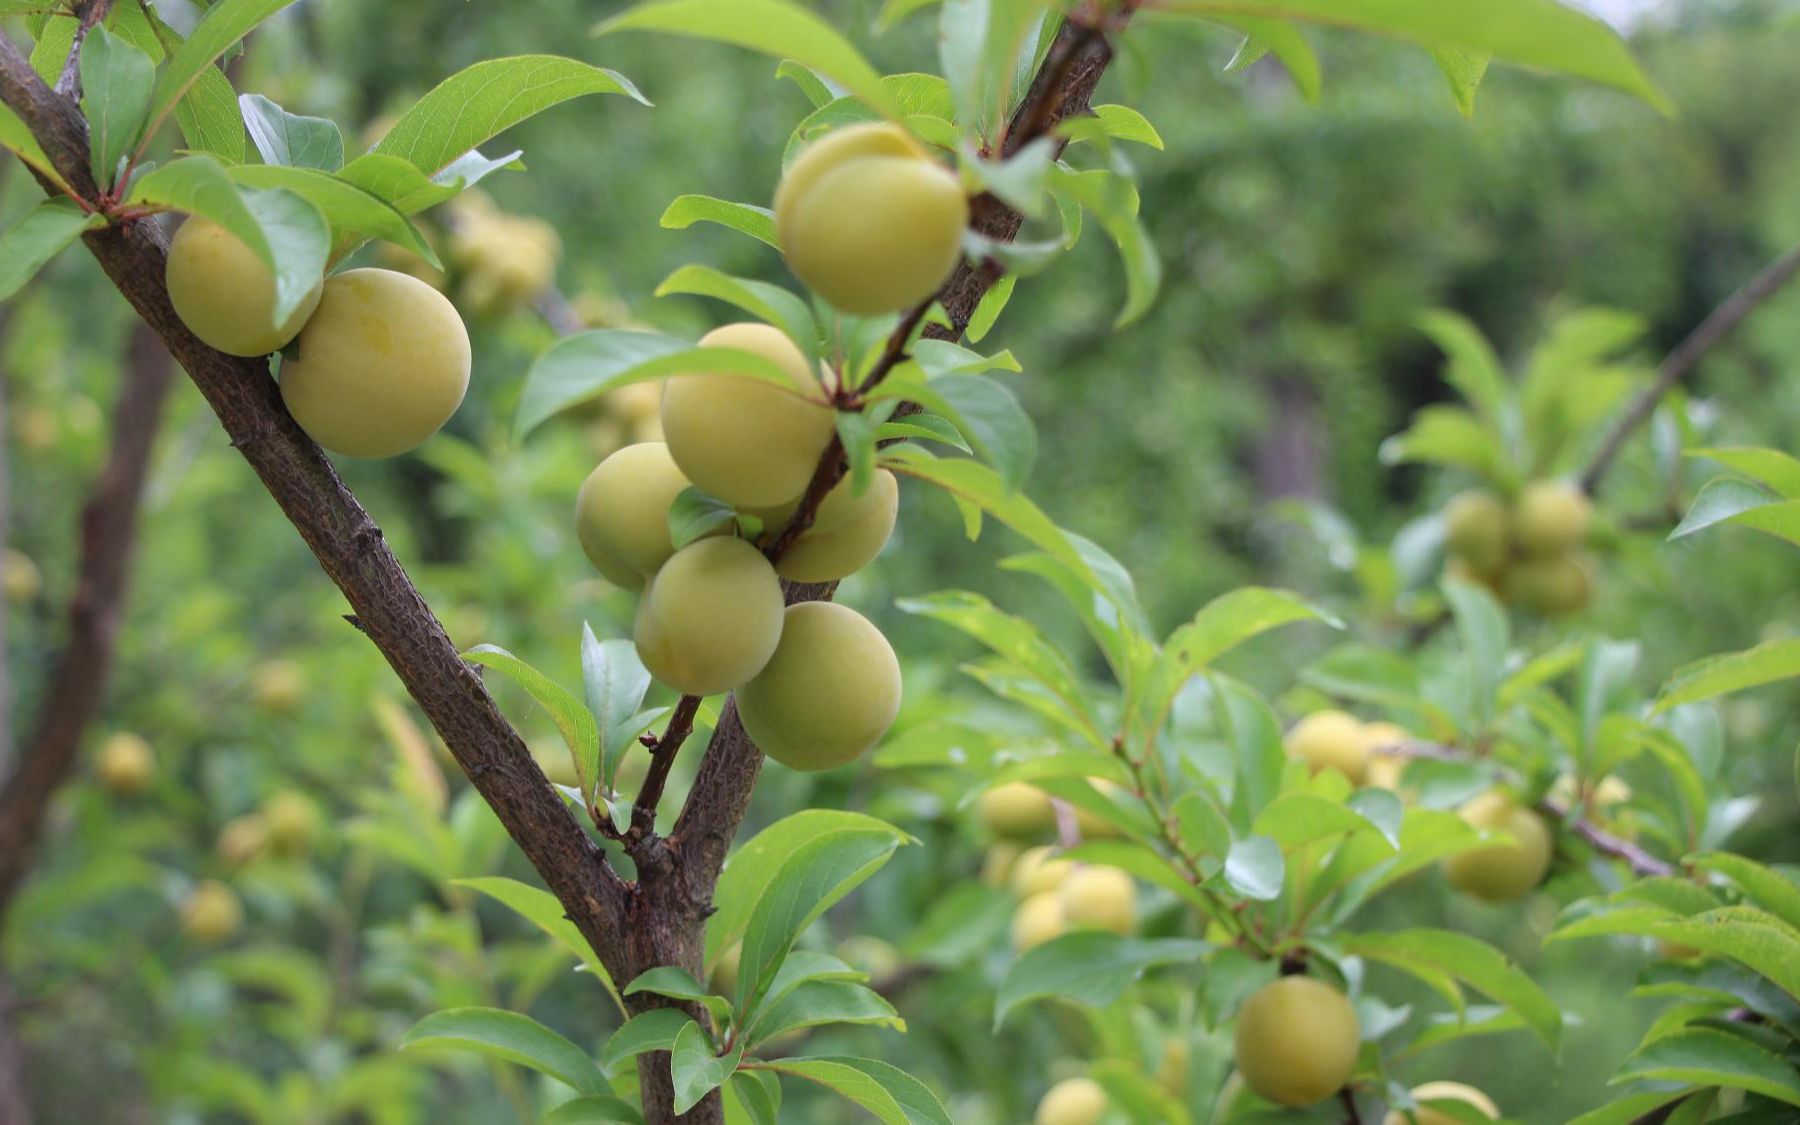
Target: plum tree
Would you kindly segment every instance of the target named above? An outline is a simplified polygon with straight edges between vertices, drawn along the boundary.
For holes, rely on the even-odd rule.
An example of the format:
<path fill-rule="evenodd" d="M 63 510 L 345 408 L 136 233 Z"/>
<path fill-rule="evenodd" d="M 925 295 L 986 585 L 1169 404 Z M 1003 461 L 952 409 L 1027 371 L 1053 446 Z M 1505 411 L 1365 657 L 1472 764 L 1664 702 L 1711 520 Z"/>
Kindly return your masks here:
<path fill-rule="evenodd" d="M 1041 846 L 1028 849 L 1020 855 L 1012 867 L 1011 884 L 1015 893 L 1025 898 L 1054 890 L 1072 873 L 1075 867 L 1073 861 L 1056 856 L 1056 849 L 1050 846 Z"/>
<path fill-rule="evenodd" d="M 1587 605 L 1593 593 L 1593 578 L 1584 560 L 1576 554 L 1560 553 L 1520 560 L 1508 571 L 1504 587 L 1507 598 L 1525 610 L 1543 616 L 1554 616 L 1578 611 Z"/>
<path fill-rule="evenodd" d="M 305 671 L 292 660 L 277 659 L 263 662 L 254 669 L 251 676 L 251 692 L 254 702 L 263 709 L 276 714 L 288 714 L 296 710 L 305 699 L 307 687 Z"/>
<path fill-rule="evenodd" d="M 1262 987 L 1247 1000 L 1240 1011 L 1235 1032 L 1235 1057 L 1238 1070 L 1248 1087 L 1267 1100 L 1286 1106 L 1309 1105 L 1331 1095 L 1346 1083 L 1354 1069 L 1360 1045 L 1360 1029 L 1350 1001 L 1332 985 L 1301 975 L 1286 975 Z"/>
<path fill-rule="evenodd" d="M 1016 839 L 1031 839 L 1043 836 L 1055 827 L 1055 816 L 1050 797 L 1041 789 L 1022 781 L 1013 781 L 994 786 L 984 791 L 977 800 L 977 812 L 982 823 L 997 836 Z"/>
<path fill-rule="evenodd" d="M 1370 744 L 1362 723 L 1347 713 L 1339 710 L 1320 710 L 1304 717 L 1289 730 L 1284 740 L 1287 755 L 1306 761 L 1314 773 L 1328 768 L 1337 770 L 1359 785 L 1366 776 Z"/>
<path fill-rule="evenodd" d="M 668 510 L 681 492 L 690 486 L 663 443 L 644 443 L 621 448 L 602 461 L 585 480 L 578 494 L 576 509 L 576 535 L 589 560 L 606 580 L 628 590 L 640 590 L 674 553 L 668 521 Z"/>
<path fill-rule="evenodd" d="M 1492 573 L 1504 565 L 1508 556 L 1510 539 L 1509 516 L 1505 503 L 1493 493 L 1485 490 L 1468 490 L 1453 496 L 1444 509 L 1446 549 L 1478 572 Z"/>
<path fill-rule="evenodd" d="M 1433 1102 L 1459 1102 L 1467 1105 L 1486 1118 L 1496 1120 L 1501 1116 L 1497 1105 L 1482 1091 L 1466 1084 L 1447 1081 L 1437 1081 L 1422 1084 L 1410 1091 L 1417 1106 L 1410 1120 L 1418 1125 L 1457 1125 L 1467 1119 L 1466 1115 L 1458 1115 L 1426 1104 Z M 1409 1119 L 1402 1111 L 1391 1111 L 1384 1120 L 1384 1125 L 1408 1125 Z"/>
<path fill-rule="evenodd" d="M 190 218 L 177 230 L 169 245 L 165 276 L 171 303 L 182 321 L 204 344 L 231 355 L 250 357 L 266 355 L 281 349 L 296 337 L 321 303 L 324 281 L 315 284 L 295 311 L 279 325 L 275 321 L 276 285 L 273 271 L 247 244 L 223 227 L 202 218 Z"/>
<path fill-rule="evenodd" d="M 792 581 L 812 583 L 838 581 L 862 569 L 877 557 L 891 536 L 897 518 L 899 489 L 896 478 L 889 470 L 878 470 L 862 494 L 853 493 L 851 477 L 846 476 L 822 499 L 811 526 L 788 547 L 776 565 L 779 575 Z M 787 525 L 798 506 L 798 499 L 778 507 L 751 510 L 763 521 L 767 538 L 773 538 Z"/>
<path fill-rule="evenodd" d="M 1061 896 L 1064 917 L 1072 928 L 1102 929 L 1123 935 L 1132 932 L 1136 921 L 1136 887 L 1128 874 L 1116 868 L 1096 865 L 1081 865 L 1065 878 L 1058 889 Z"/>
<path fill-rule="evenodd" d="M 180 907 L 180 925 L 183 932 L 198 944 L 211 946 L 220 945 L 234 938 L 243 925 L 243 907 L 236 893 L 228 885 L 216 880 L 209 879 L 196 883 Z"/>
<path fill-rule="evenodd" d="M 437 432 L 461 404 L 468 385 L 472 356 L 466 327 L 448 299 L 417 278 L 390 270 L 367 268 L 347 271 L 327 279 L 317 310 L 297 337 L 299 357 L 283 361 L 280 373 L 281 396 L 297 423 L 323 447 L 345 456 L 369 458 L 391 457 L 415 448 Z"/>
<path fill-rule="evenodd" d="M 764 556 L 747 542 L 729 537 L 699 540 L 674 553 L 648 584 L 638 606 L 634 637 L 640 659 L 656 679 L 684 694 L 705 695 L 738 689 L 765 668 L 783 637 L 783 599 L 778 577 Z"/>
<path fill-rule="evenodd" d="M 837 130 L 807 147 L 783 176 L 774 199 L 778 240 L 793 273 L 832 305 L 848 312 L 871 316 L 916 305 L 937 290 L 955 267 L 961 253 L 962 234 L 969 221 L 968 202 L 956 175 L 936 161 L 903 127 L 886 123 L 855 125 Z"/>
<path fill-rule="evenodd" d="M 278 855 L 294 857 L 306 854 L 313 846 L 321 826 L 321 814 L 316 804 L 304 794 L 291 789 L 277 792 L 269 798 L 262 810 L 267 829 L 269 848 Z"/>
<path fill-rule="evenodd" d="M 1514 515 L 1514 534 L 1519 549 L 1528 556 L 1543 557 L 1571 551 L 1586 540 L 1592 520 L 1592 504 L 1581 490 L 1571 483 L 1551 480 L 1540 480 L 1528 484 L 1517 499 Z"/>
<path fill-rule="evenodd" d="M 835 429 L 834 411 L 826 404 L 818 374 L 800 348 L 778 329 L 761 323 L 734 323 L 717 328 L 700 339 L 700 345 L 751 352 L 778 365 L 793 380 L 791 391 L 755 378 L 722 374 L 677 375 L 666 380 L 661 403 L 661 420 L 669 452 L 682 471 L 699 489 L 745 510 L 774 507 L 794 502 L 804 491 Z"/>
<path fill-rule="evenodd" d="M 1031 895 L 1023 900 L 1015 911 L 1011 924 L 1011 937 L 1016 948 L 1022 952 L 1061 936 L 1068 928 L 1060 896 L 1053 891 L 1048 890 Z"/>
<path fill-rule="evenodd" d="M 1501 832 L 1511 838 L 1454 854 L 1444 861 L 1445 872 L 1453 886 L 1483 900 L 1498 903 L 1512 901 L 1524 896 L 1541 882 L 1548 869 L 1552 852 L 1552 836 L 1543 818 L 1502 791 L 1493 790 L 1476 797 L 1464 805 L 1459 813 L 1469 825 L 1491 832 Z"/>
<path fill-rule="evenodd" d="M 775 654 L 737 693 L 738 713 L 746 732 L 764 753 L 790 768 L 811 771 L 830 769 L 849 763 L 879 740 L 897 716 L 901 694 L 901 672 L 896 656 L 883 634 L 861 614 L 834 602 L 802 602 L 786 609 Z"/>
<path fill-rule="evenodd" d="M 1049 1089 L 1039 1103 L 1032 1125 L 1098 1125 L 1107 1112 L 1109 1101 L 1104 1089 L 1095 1081 L 1086 1077 L 1074 1077 L 1057 1083 Z"/>
<path fill-rule="evenodd" d="M 110 792 L 119 796 L 136 796 L 147 790 L 154 775 L 155 761 L 152 749 L 146 740 L 133 732 L 117 732 L 108 737 L 101 746 L 97 772 L 102 785 Z"/>

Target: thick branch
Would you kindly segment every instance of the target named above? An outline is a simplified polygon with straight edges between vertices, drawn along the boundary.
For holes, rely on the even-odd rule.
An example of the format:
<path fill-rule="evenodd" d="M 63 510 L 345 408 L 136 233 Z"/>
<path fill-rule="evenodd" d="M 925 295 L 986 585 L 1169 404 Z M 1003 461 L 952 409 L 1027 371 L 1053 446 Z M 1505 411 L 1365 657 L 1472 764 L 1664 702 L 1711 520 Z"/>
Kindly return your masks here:
<path fill-rule="evenodd" d="M 606 965 L 616 975 L 629 968 L 625 958 L 626 890 L 536 766 L 522 740 L 500 714 L 476 673 L 465 663 L 376 527 L 312 440 L 302 432 L 283 407 L 265 361 L 230 358 L 206 346 L 189 332 L 172 308 L 164 281 L 166 241 L 155 222 L 140 222 L 93 231 L 84 240 L 109 277 L 191 377 L 238 448 L 305 540 L 329 578 L 343 591 L 362 631 L 375 643 L 462 767 Z M 98 197 L 87 162 L 86 128 L 73 104 L 45 87 L 9 40 L 0 37 L 0 98 L 25 121 L 62 176 L 85 198 Z"/>
<path fill-rule="evenodd" d="M 1610 467 L 1634 433 L 1650 419 L 1661 400 L 1696 368 L 1702 358 L 1734 331 L 1758 307 L 1778 292 L 1800 272 L 1800 246 L 1793 247 L 1763 268 L 1758 274 L 1719 305 L 1660 362 L 1657 379 L 1620 415 L 1580 479 L 1580 487 L 1589 495 L 1594 494 Z"/>

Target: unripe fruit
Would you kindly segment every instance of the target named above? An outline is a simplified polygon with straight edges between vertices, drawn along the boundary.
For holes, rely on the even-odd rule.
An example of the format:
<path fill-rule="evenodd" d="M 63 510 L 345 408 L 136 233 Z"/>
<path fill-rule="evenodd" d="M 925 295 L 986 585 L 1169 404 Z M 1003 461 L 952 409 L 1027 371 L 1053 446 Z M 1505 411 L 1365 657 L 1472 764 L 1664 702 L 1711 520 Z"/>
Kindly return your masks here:
<path fill-rule="evenodd" d="M 1355 783 L 1361 784 L 1366 774 L 1369 743 L 1362 723 L 1347 713 L 1337 710 L 1323 710 L 1304 717 L 1287 732 L 1284 743 L 1288 756 L 1305 760 L 1314 774 L 1326 768 L 1336 769 Z"/>
<path fill-rule="evenodd" d="M 1011 884 L 1015 893 L 1026 898 L 1056 890 L 1075 869 L 1073 861 L 1055 856 L 1055 849 L 1049 846 L 1030 848 L 1019 856 L 1012 869 Z"/>
<path fill-rule="evenodd" d="M 1391 723 L 1372 723 L 1364 726 L 1363 733 L 1368 745 L 1364 784 L 1369 787 L 1399 792 L 1401 778 L 1408 758 L 1397 752 L 1398 748 L 1413 741 L 1413 736 L 1403 728 Z"/>
<path fill-rule="evenodd" d="M 466 327 L 448 299 L 417 278 L 393 271 L 370 268 L 351 270 L 327 279 L 318 309 L 298 336 L 299 358 L 284 361 L 280 373 L 280 393 L 295 421 L 323 447 L 345 456 L 369 458 L 391 457 L 415 448 L 436 433 L 459 407 L 468 386 L 472 359 Z"/>
<path fill-rule="evenodd" d="M 108 737 L 102 745 L 98 765 L 98 775 L 103 786 L 111 793 L 121 796 L 132 796 L 140 794 L 148 788 L 154 774 L 154 756 L 150 745 L 138 734 L 120 731 Z"/>
<path fill-rule="evenodd" d="M 1016 949 L 1023 952 L 1060 936 L 1067 931 L 1067 923 L 1063 913 L 1060 897 L 1053 891 L 1045 891 L 1026 898 L 1016 909 L 1011 926 L 1011 936 Z"/>
<path fill-rule="evenodd" d="M 1301 975 L 1279 977 L 1253 994 L 1240 1011 L 1235 1032 L 1236 1065 L 1246 1084 L 1263 1098 L 1284 1106 L 1306 1106 L 1331 1095 L 1343 1086 L 1353 1073 L 1360 1045 L 1360 1031 L 1354 1009 L 1344 994 L 1327 984 Z"/>
<path fill-rule="evenodd" d="M 913 306 L 932 295 L 956 267 L 969 217 L 968 204 L 957 177 L 931 157 L 902 127 L 890 124 L 863 124 L 839 129 L 807 147 L 782 177 L 774 202 L 779 243 L 794 274 L 835 307 L 859 315 L 881 314 Z"/>
<path fill-rule="evenodd" d="M 1593 577 L 1580 557 L 1568 554 L 1559 554 L 1546 557 L 1521 560 L 1509 570 L 1505 584 L 1506 596 L 1521 608 L 1540 616 L 1553 616 L 1580 611 L 1587 605 L 1593 593 Z"/>
<path fill-rule="evenodd" d="M 769 325 L 740 322 L 718 328 L 701 338 L 700 345 L 751 352 L 780 366 L 793 381 L 792 391 L 752 377 L 715 374 L 679 375 L 666 381 L 660 416 L 670 454 L 686 476 L 702 490 L 740 508 L 768 508 L 791 503 L 803 493 L 835 429 L 834 411 L 825 403 L 819 379 L 810 361 L 786 335 Z"/>
<path fill-rule="evenodd" d="M 272 850 L 279 855 L 293 857 L 305 854 L 313 846 L 320 827 L 321 813 L 312 800 L 297 791 L 287 790 L 274 794 L 266 803 L 263 810 Z"/>
<path fill-rule="evenodd" d="M 742 539 L 714 538 L 697 541 L 676 552 L 652 579 L 639 602 L 634 635 L 639 656 L 654 678 L 684 694 L 705 695 L 734 690 L 744 685 L 770 661 L 783 634 L 783 595 L 775 572 L 760 552 Z"/>
<path fill-rule="evenodd" d="M 228 822 L 222 827 L 216 846 L 217 853 L 223 861 L 233 867 L 243 866 L 258 857 L 269 845 L 269 828 L 262 815 L 253 813 L 238 817 Z"/>
<path fill-rule="evenodd" d="M 1059 889 L 1065 918 L 1072 928 L 1105 930 L 1122 935 L 1130 934 L 1135 925 L 1136 891 L 1131 876 L 1116 868 L 1087 865 L 1078 868 L 1065 879 Z"/>
<path fill-rule="evenodd" d="M 838 581 L 862 569 L 879 555 L 892 533 L 897 518 L 899 489 L 893 472 L 878 470 L 862 494 L 854 495 L 848 475 L 828 492 L 818 508 L 812 525 L 787 548 L 776 565 L 779 575 L 792 581 L 812 583 Z M 754 510 L 753 514 L 763 519 L 765 540 L 772 541 L 786 527 L 799 503 L 799 499 L 780 507 Z"/>
<path fill-rule="evenodd" d="M 42 589 L 41 572 L 33 560 L 22 552 L 8 548 L 0 558 L 0 581 L 4 586 L 4 593 L 9 603 L 16 605 L 27 603 L 36 599 Z"/>
<path fill-rule="evenodd" d="M 1188 1041 L 1180 1038 L 1173 1038 L 1166 1041 L 1155 1074 L 1156 1081 L 1170 1093 L 1185 1099 L 1188 1087 L 1188 1080 L 1191 1051 Z"/>
<path fill-rule="evenodd" d="M 621 448 L 603 460 L 583 482 L 576 504 L 576 529 L 579 542 L 590 561 L 606 580 L 627 590 L 640 590 L 674 553 L 667 516 L 672 503 L 689 484 L 662 443 L 645 443 Z"/>
<path fill-rule="evenodd" d="M 1050 797 L 1042 790 L 1021 780 L 990 787 L 981 794 L 977 802 L 977 811 L 983 825 L 997 836 L 1028 839 L 1043 836 L 1055 827 L 1054 811 Z"/>
<path fill-rule="evenodd" d="M 1109 1103 L 1105 1090 L 1090 1078 L 1078 1077 L 1059 1082 L 1048 1091 L 1038 1105 L 1032 1125 L 1098 1125 L 1106 1113 Z"/>
<path fill-rule="evenodd" d="M 1501 593 L 1504 582 L 1505 568 L 1490 571 L 1478 569 L 1461 556 L 1452 555 L 1447 558 L 1444 568 L 1444 577 L 1461 581 L 1486 588 L 1497 595 Z"/>
<path fill-rule="evenodd" d="M 293 712 L 303 701 L 306 693 L 306 678 L 303 669 L 291 660 L 270 660 L 259 665 L 252 674 L 251 687 L 254 700 L 258 706 L 278 714 Z"/>
<path fill-rule="evenodd" d="M 878 629 L 855 611 L 832 602 L 805 602 L 787 608 L 777 647 L 765 667 L 737 692 L 737 705 L 744 730 L 764 753 L 794 770 L 827 770 L 846 764 L 874 745 L 894 722 L 901 700 L 901 670 L 892 648 Z"/>
<path fill-rule="evenodd" d="M 1018 843 L 1008 840 L 1002 840 L 989 847 L 984 857 L 980 875 L 981 883 L 995 889 L 1009 887 L 1011 873 L 1023 850 Z"/>
<path fill-rule="evenodd" d="M 179 228 L 169 244 L 165 276 L 171 303 L 188 330 L 209 346 L 233 356 L 258 357 L 280 350 L 302 330 L 321 302 L 322 279 L 282 324 L 275 324 L 276 285 L 273 271 L 244 242 L 221 226 L 200 218 L 190 218 Z"/>
<path fill-rule="evenodd" d="M 1561 481 L 1540 480 L 1526 486 L 1516 504 L 1514 527 L 1516 541 L 1521 551 L 1528 556 L 1542 557 L 1570 551 L 1586 540 L 1592 520 L 1592 504 L 1584 493 L 1574 485 Z"/>
<path fill-rule="evenodd" d="M 202 945 L 219 945 L 235 937 L 243 924 L 243 909 L 239 898 L 229 886 L 215 880 L 205 880 L 195 886 L 180 908 L 180 926 L 186 935 Z"/>
<path fill-rule="evenodd" d="M 1491 790 L 1474 798 L 1459 810 L 1464 821 L 1477 828 L 1506 833 L 1513 840 L 1481 846 L 1452 855 L 1445 860 L 1445 871 L 1453 887 L 1490 902 L 1509 902 L 1524 896 L 1541 882 L 1549 867 L 1552 850 L 1552 837 L 1543 819 L 1531 809 L 1520 806 L 1506 793 Z"/>
<path fill-rule="evenodd" d="M 1446 1111 L 1432 1108 L 1426 1103 L 1437 1101 L 1458 1101 L 1473 1107 L 1488 1119 L 1497 1120 L 1500 1116 L 1498 1107 L 1485 1093 L 1471 1086 L 1457 1082 L 1440 1081 L 1422 1084 L 1411 1091 L 1418 1108 L 1413 1112 L 1417 1125 L 1460 1125 L 1463 1119 Z M 1403 1112 L 1396 1110 L 1390 1112 L 1384 1121 L 1384 1125 L 1408 1125 L 1409 1120 Z"/>
<path fill-rule="evenodd" d="M 1456 494 L 1444 508 L 1446 547 L 1451 554 L 1464 560 L 1478 572 L 1494 572 L 1506 561 L 1509 545 L 1508 511 L 1498 496 L 1484 490 L 1472 490 Z"/>
<path fill-rule="evenodd" d="M 836 956 L 854 969 L 877 979 L 891 975 L 900 969 L 904 962 L 897 948 L 881 938 L 870 935 L 857 935 L 846 939 L 836 947 Z"/>

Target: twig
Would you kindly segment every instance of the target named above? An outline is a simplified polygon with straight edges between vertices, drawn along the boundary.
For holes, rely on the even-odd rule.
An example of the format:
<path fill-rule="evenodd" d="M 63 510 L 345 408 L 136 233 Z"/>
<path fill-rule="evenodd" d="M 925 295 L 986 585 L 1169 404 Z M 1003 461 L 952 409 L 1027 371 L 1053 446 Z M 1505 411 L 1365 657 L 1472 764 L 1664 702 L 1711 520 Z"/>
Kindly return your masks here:
<path fill-rule="evenodd" d="M 691 733 L 701 697 L 686 694 L 675 706 L 667 726 L 651 748 L 652 760 L 633 807 L 631 832 L 634 837 L 642 838 L 653 832 L 657 809 L 670 772 L 682 745 Z"/>
<path fill-rule="evenodd" d="M 93 27 L 104 20 L 112 7 L 113 0 L 82 0 L 76 11 L 77 23 L 68 55 L 55 85 L 55 92 L 78 102 L 82 96 L 79 67 L 80 55 L 87 36 Z"/>
<path fill-rule="evenodd" d="M 1581 816 L 1571 805 L 1555 800 L 1546 800 L 1540 805 L 1540 810 L 1560 820 L 1564 827 L 1585 841 L 1598 852 L 1626 863 L 1638 876 L 1665 876 L 1674 874 L 1677 868 L 1653 855 L 1635 843 L 1607 831 Z"/>
<path fill-rule="evenodd" d="M 1595 493 L 1608 470 L 1632 435 L 1651 417 L 1662 398 L 1683 380 L 1710 350 L 1730 335 L 1754 310 L 1778 292 L 1800 272 L 1800 246 L 1795 246 L 1767 265 L 1748 282 L 1719 305 L 1665 357 L 1659 366 L 1657 379 L 1637 397 L 1615 423 L 1580 479 L 1580 488 L 1590 496 Z"/>
<path fill-rule="evenodd" d="M 1362 1120 L 1353 1091 L 1346 1085 L 1339 1090 L 1339 1097 L 1345 1109 L 1345 1125 L 1361 1125 Z"/>

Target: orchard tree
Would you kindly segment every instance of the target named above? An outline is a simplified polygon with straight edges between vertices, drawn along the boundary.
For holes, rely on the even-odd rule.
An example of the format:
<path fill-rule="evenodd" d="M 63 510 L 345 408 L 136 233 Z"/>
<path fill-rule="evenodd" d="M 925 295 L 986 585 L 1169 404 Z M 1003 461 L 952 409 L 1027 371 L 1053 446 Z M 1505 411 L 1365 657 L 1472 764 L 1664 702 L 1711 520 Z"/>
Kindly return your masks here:
<path fill-rule="evenodd" d="M 901 608 L 967 634 L 989 651 L 968 670 L 1015 722 L 1003 730 L 946 716 L 880 762 L 959 770 L 992 840 L 985 890 L 945 899 L 947 929 L 1001 903 L 1016 951 L 998 987 L 995 1024 L 1052 1001 L 1090 1011 L 1107 1057 L 1042 1096 L 1038 1125 L 1205 1120 L 1484 1121 L 1505 1108 L 1450 1075 L 1409 1088 L 1398 1076 L 1420 1049 L 1464 1036 L 1522 1032 L 1555 1057 L 1565 1016 L 1534 980 L 1481 938 L 1442 928 L 1365 929 L 1358 911 L 1390 887 L 1434 864 L 1466 895 L 1505 904 L 1572 872 L 1603 889 L 1570 904 L 1555 939 L 1638 933 L 1663 943 L 1656 984 L 1682 1000 L 1625 1066 L 1625 1092 L 1581 1120 L 1619 1123 L 1672 1106 L 1682 1120 L 1795 1105 L 1800 893 L 1783 875 L 1718 848 L 1716 752 L 1695 704 L 1795 672 L 1791 643 L 1703 661 L 1645 699 L 1630 642 L 1568 638 L 1538 652 L 1515 647 L 1518 624 L 1579 612 L 1604 576 L 1596 542 L 1617 531 L 1591 497 L 1621 449 L 1704 352 L 1795 271 L 1782 261 L 1705 324 L 1633 403 L 1614 359 L 1636 339 L 1630 321 L 1594 311 L 1569 317 L 1515 380 L 1468 326 L 1443 313 L 1426 321 L 1467 404 L 1426 410 L 1384 452 L 1464 477 L 1457 498 L 1404 533 L 1376 590 L 1412 626 L 1391 650 L 1348 644 L 1309 669 L 1285 734 L 1274 704 L 1214 666 L 1222 655 L 1274 628 L 1344 624 L 1300 595 L 1254 586 L 1219 597 L 1167 636 L 1154 633 L 1120 561 L 1045 515 L 1023 491 L 1038 451 L 1031 419 L 995 373 L 1020 367 L 1010 351 L 983 351 L 1020 279 L 1055 266 L 1091 222 L 1119 249 L 1126 285 L 1121 331 L 1152 304 L 1161 279 L 1124 146 L 1162 146 L 1143 113 L 1092 99 L 1117 50 L 1199 21 L 1241 35 L 1240 66 L 1271 54 L 1310 99 L 1319 96 L 1320 68 L 1296 24 L 1324 22 L 1428 49 L 1466 113 L 1491 62 L 1564 73 L 1662 106 L 1662 98 L 1607 26 L 1549 0 L 1164 0 L 888 0 L 878 25 L 937 17 L 941 74 L 881 74 L 840 30 L 791 0 L 650 0 L 597 26 L 608 51 L 627 33 L 684 36 L 766 53 L 814 107 L 792 130 L 779 183 L 744 186 L 751 202 L 683 194 L 661 225 L 720 224 L 782 256 L 798 289 L 680 265 L 657 291 L 720 301 L 734 319 L 695 341 L 632 328 L 569 332 L 522 376 L 517 434 L 612 391 L 658 381 L 661 442 L 636 442 L 603 459 L 570 504 L 569 536 L 607 581 L 639 594 L 631 637 L 578 636 L 585 682 L 579 695 L 491 644 L 459 651 L 327 457 L 394 458 L 425 444 L 460 407 L 471 373 L 471 342 L 454 304 L 413 272 L 340 266 L 371 239 L 443 264 L 414 219 L 518 160 L 480 149 L 523 118 L 585 95 L 615 94 L 598 113 L 654 113 L 626 76 L 558 55 L 492 58 L 447 77 L 352 159 L 337 126 L 234 89 L 220 61 L 285 0 L 217 0 L 181 35 L 151 0 L 26 1 L 32 54 L 0 37 L 0 142 L 30 168 L 46 198 L 0 239 L 0 296 L 79 240 L 193 382 L 543 885 L 476 880 L 590 971 L 623 1020 L 597 1055 L 517 1011 L 465 1005 L 428 1015 L 404 1046 L 466 1048 L 543 1072 L 575 1092 L 547 1121 L 777 1121 L 785 1080 L 817 1083 L 890 1123 L 952 1121 L 929 1081 L 876 1058 L 785 1054 L 794 1033 L 829 1023 L 897 1024 L 896 1008 L 847 960 L 795 945 L 812 923 L 915 840 L 863 813 L 804 809 L 735 845 L 765 755 L 802 772 L 842 767 L 878 747 L 901 707 L 901 662 L 879 629 L 833 596 L 894 532 L 901 485 L 949 493 L 971 538 L 992 518 L 1031 546 L 1004 565 L 1047 583 L 1086 628 L 1090 651 L 1071 652 L 975 593 L 915 591 Z M 89 548 L 62 675 L 0 804 L 0 907 L 10 898 L 99 696 L 161 384 L 149 378 L 121 389 L 115 451 L 88 519 Z M 1732 521 L 1793 539 L 1794 464 L 1769 450 L 1707 453 L 1768 487 L 1729 480 L 1704 491 L 1681 531 Z M 1206 1026 L 1232 1028 L 1231 1074 L 1190 1073 L 1183 1045 L 1162 1034 L 1144 976 L 1194 995 Z M 569 782 L 555 785 L 486 692 L 484 669 L 517 680 L 567 741 Z M 234 827 L 229 854 L 312 847 L 320 814 L 296 794 Z M 244 918 L 230 886 L 197 885 L 180 924 L 198 942 L 227 942 Z M 157 765 L 148 747 L 115 739 L 100 764 L 109 789 L 140 792 Z M 532 291 L 554 238 L 535 231 L 513 243 L 537 263 L 483 287 L 482 303 Z M 1444 1009 L 1422 1017 L 1381 999 L 1388 969 L 1420 980 Z M 1620 796 L 1617 771 L 1638 758 L 1662 767 L 1658 790 Z M 699 764 L 678 808 L 664 809 L 670 773 L 691 739 Z M 507 257 L 461 231 L 468 261 Z M 268 675 L 269 707 L 296 693 Z"/>

